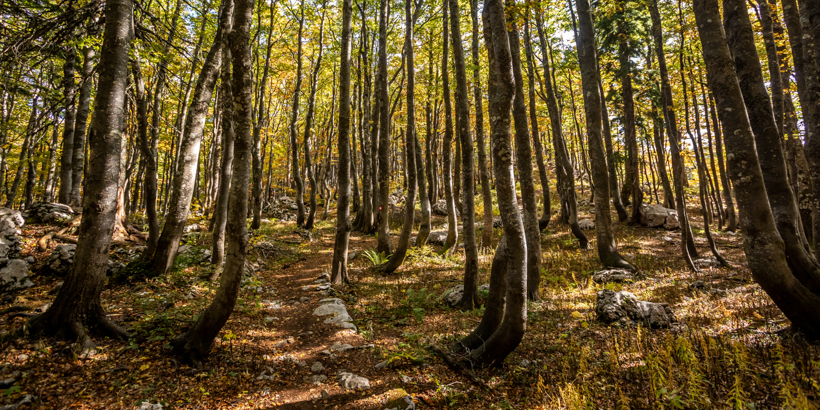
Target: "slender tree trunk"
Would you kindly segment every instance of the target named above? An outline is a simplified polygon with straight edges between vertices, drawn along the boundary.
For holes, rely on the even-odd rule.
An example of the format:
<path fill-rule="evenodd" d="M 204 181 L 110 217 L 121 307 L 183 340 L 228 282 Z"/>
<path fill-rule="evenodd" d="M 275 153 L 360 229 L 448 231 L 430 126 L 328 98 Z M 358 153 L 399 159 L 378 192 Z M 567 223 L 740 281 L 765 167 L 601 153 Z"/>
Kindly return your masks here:
<path fill-rule="evenodd" d="M 304 226 L 306 216 L 304 206 L 304 185 L 301 176 L 301 170 L 299 164 L 298 134 L 297 125 L 302 78 L 302 36 L 304 24 L 304 1 L 301 2 L 301 16 L 299 21 L 297 55 L 297 68 L 293 95 L 292 100 L 290 127 L 291 163 L 292 169 L 291 176 L 296 187 L 297 222 L 297 226 Z"/>
<path fill-rule="evenodd" d="M 90 108 L 95 52 L 91 46 L 84 49 L 83 66 L 83 81 L 79 96 L 79 102 L 74 129 L 72 160 L 71 163 L 72 166 L 70 202 L 70 206 L 81 206 L 82 203 L 80 191 L 84 174 L 84 158 L 86 129 Z"/>
<path fill-rule="evenodd" d="M 778 232 L 766 195 L 767 191 L 755 146 L 755 142 L 738 79 L 732 69 L 733 63 L 723 30 L 717 0 L 694 0 L 694 10 L 705 63 L 707 67 L 709 82 L 715 97 L 727 145 L 729 173 L 736 190 L 739 210 L 744 217 L 740 219 L 741 228 L 744 233 L 744 246 L 750 270 L 756 280 L 795 327 L 803 331 L 811 338 L 820 336 L 820 298 L 805 285 L 789 268 L 783 241 Z"/>
<path fill-rule="evenodd" d="M 588 0 L 578 0 L 578 24 L 579 28 L 578 45 L 578 50 L 584 94 L 584 100 L 592 175 L 595 187 L 595 197 L 597 245 L 599 259 L 604 266 L 635 270 L 635 267 L 623 259 L 617 250 L 612 230 L 609 200 L 609 177 L 606 167 L 607 163 L 603 143 L 601 138 L 602 130 L 601 96 L 598 84 L 600 76 L 597 66 L 597 61 L 591 12 Z"/>
<path fill-rule="evenodd" d="M 470 0 L 472 27 L 472 43 L 471 48 L 472 54 L 473 76 L 473 88 L 475 108 L 475 130 L 478 154 L 478 171 L 481 183 L 482 191 L 483 213 L 483 225 L 481 243 L 481 248 L 488 248 L 491 246 L 493 230 L 493 214 L 492 195 L 487 166 L 487 161 L 485 147 L 483 101 L 483 97 L 481 88 L 480 75 L 478 31 L 478 0 Z"/>
<path fill-rule="evenodd" d="M 62 140 L 63 144 L 62 149 L 60 173 L 60 187 L 58 193 L 58 202 L 64 204 L 69 204 L 72 187 L 72 164 L 74 144 L 74 136 L 76 112 L 76 100 L 75 65 L 77 57 L 76 50 L 72 47 L 67 50 L 65 61 L 63 68 L 64 77 L 63 82 L 64 96 L 66 104 L 65 108 L 63 136 Z"/>
<path fill-rule="evenodd" d="M 311 81 L 311 89 L 308 104 L 308 108 L 305 119 L 304 145 L 305 165 L 307 172 L 307 177 L 310 187 L 310 193 L 309 212 L 305 224 L 305 229 L 312 230 L 313 228 L 317 204 L 317 188 L 314 168 L 311 159 L 311 150 L 310 139 L 313 132 L 312 125 L 315 107 L 315 102 L 318 83 L 318 76 L 321 65 L 323 46 L 324 12 L 323 12 L 320 25 L 318 48 L 319 48 L 317 59 L 314 68 Z"/>
<path fill-rule="evenodd" d="M 210 280 L 215 280 L 220 275 L 225 258 L 225 244 L 228 206 L 233 174 L 233 165 L 235 140 L 233 91 L 232 87 L 231 64 L 232 59 L 231 48 L 229 42 L 230 34 L 223 35 L 222 58 L 223 62 L 220 75 L 221 108 L 222 118 L 221 122 L 222 142 L 222 152 L 218 190 L 215 202 L 213 218 L 213 244 L 211 261 L 216 268 Z M 229 26 L 225 29 L 230 33 L 233 22 L 228 21 Z M 233 0 L 225 0 L 226 4 L 233 3 Z"/>
<path fill-rule="evenodd" d="M 261 225 L 263 183 L 263 169 L 264 149 L 261 145 L 261 131 L 263 127 L 267 126 L 266 111 L 268 115 L 270 111 L 265 109 L 264 97 L 267 91 L 267 83 L 270 66 L 270 57 L 273 44 L 272 38 L 274 17 L 274 13 L 276 2 L 271 0 L 270 5 L 270 20 L 267 41 L 266 54 L 262 77 L 259 82 L 258 97 L 258 103 L 256 107 L 256 120 L 254 124 L 252 135 L 253 139 L 252 162 L 252 201 L 251 203 L 252 215 L 251 229 L 258 229 Z M 301 49 L 301 40 L 299 46 Z M 261 20 L 261 12 L 259 16 Z"/>
<path fill-rule="evenodd" d="M 815 255 L 820 257 L 820 95 L 817 91 L 820 83 L 820 5 L 815 1 L 808 0 L 801 3 L 805 8 L 805 12 L 807 16 L 814 47 L 813 51 L 814 59 L 813 64 L 815 71 L 811 74 L 813 83 L 815 110 L 815 116 L 806 122 L 813 122 L 813 127 L 807 125 L 807 132 L 805 150 L 809 170 L 814 193 L 813 198 L 813 237 Z"/>
<path fill-rule="evenodd" d="M 32 332 L 47 335 L 59 335 L 67 340 L 77 341 L 84 348 L 90 348 L 94 345 L 89 336 L 91 330 L 103 336 L 124 338 L 129 335 L 107 317 L 100 301 L 100 294 L 105 281 L 117 203 L 117 187 L 120 162 L 121 146 L 126 139 L 122 137 L 125 126 L 125 106 L 128 65 L 128 54 L 132 31 L 132 4 L 130 0 L 108 0 L 105 5 L 105 27 L 100 64 L 100 71 L 91 132 L 88 139 L 90 151 L 82 220 L 73 267 L 66 278 L 55 299 L 47 311 L 29 320 L 28 327 Z"/>
<path fill-rule="evenodd" d="M 197 81 L 192 101 L 186 119 L 184 131 L 180 141 L 179 158 L 175 172 L 163 228 L 154 253 L 148 261 L 147 276 L 152 277 L 163 275 L 173 267 L 182 234 L 189 214 L 199 160 L 200 149 L 207 115 L 216 82 L 218 78 L 222 61 L 221 47 L 223 43 L 222 36 L 227 35 L 229 28 L 228 22 L 232 17 L 232 5 L 226 1 L 220 13 L 219 31 L 208 53 Z"/>
<path fill-rule="evenodd" d="M 252 136 L 253 120 L 252 116 L 253 96 L 250 44 L 250 29 L 252 22 L 254 0 L 237 0 L 230 39 L 233 68 L 233 82 L 236 128 L 235 157 L 228 212 L 227 230 L 228 234 L 227 255 L 224 271 L 220 279 L 220 285 L 211 303 L 189 330 L 171 342 L 175 352 L 186 360 L 197 363 L 208 356 L 214 339 L 227 321 L 235 306 L 246 257 L 248 242 L 246 220 L 248 212 L 248 188 L 250 181 L 252 154 Z"/>
<path fill-rule="evenodd" d="M 451 252 L 458 242 L 458 224 L 452 178 L 453 178 L 452 159 L 453 121 L 452 108 L 449 81 L 449 33 L 448 18 L 449 12 L 446 1 L 442 7 L 443 19 L 443 26 L 442 41 L 443 47 L 441 71 L 443 86 L 445 113 L 445 127 L 442 151 L 443 163 L 442 172 L 447 212 L 448 232 L 441 254 Z"/>
<path fill-rule="evenodd" d="M 44 191 L 44 202 L 51 203 L 54 199 L 54 190 L 56 183 L 57 155 L 59 149 L 60 135 L 58 131 L 59 127 L 55 124 L 52 134 L 52 140 L 49 146 L 49 152 L 48 169 Z"/>
<path fill-rule="evenodd" d="M 528 8 L 526 18 L 524 19 L 525 35 L 525 47 L 527 64 L 528 82 L 529 115 L 530 119 L 532 141 L 535 149 L 536 162 L 538 169 L 539 177 L 542 189 L 543 212 L 538 222 L 538 226 L 540 231 L 544 230 L 550 222 L 551 214 L 549 187 L 549 180 L 546 171 L 544 160 L 543 148 L 540 140 L 536 109 L 535 84 L 536 81 L 529 23 L 530 17 Z M 533 282 L 528 282 L 531 287 Z M 540 277 L 540 270 L 538 274 Z"/>
<path fill-rule="evenodd" d="M 673 185 L 675 193 L 676 209 L 681 229 L 681 253 L 687 266 L 693 271 L 697 270 L 692 261 L 696 256 L 691 253 L 689 245 L 691 241 L 691 232 L 688 226 L 688 218 L 685 207 L 684 186 L 684 169 L 680 151 L 680 142 L 676 117 L 665 57 L 660 17 L 657 0 L 653 0 L 651 7 L 652 29 L 654 42 L 658 55 L 658 62 L 661 79 L 662 109 L 667 132 L 669 139 L 673 172 Z"/>
<path fill-rule="evenodd" d="M 556 173 L 559 195 L 563 204 L 561 208 L 568 217 L 568 221 L 572 232 L 579 241 L 580 249 L 589 249 L 588 240 L 578 224 L 577 209 L 577 203 L 574 174 L 563 132 L 561 117 L 551 78 L 546 39 L 544 31 L 541 11 L 536 11 L 536 22 L 542 53 L 542 63 L 544 74 L 544 93 L 547 97 L 547 103 L 553 137 L 556 165 Z"/>
<path fill-rule="evenodd" d="M 381 253 L 390 254 L 388 202 L 390 175 L 389 165 L 390 149 L 390 99 L 388 91 L 387 74 L 387 17 L 389 4 L 388 0 L 380 0 L 379 13 L 379 44 L 377 86 L 379 117 L 378 169 L 379 181 L 379 202 L 378 206 L 379 212 L 379 218 L 377 251 Z"/>
<path fill-rule="evenodd" d="M 350 131 L 350 63 L 352 0 L 343 0 L 339 84 L 339 95 L 338 140 L 339 160 L 338 177 L 339 191 L 337 203 L 337 214 L 336 233 L 331 271 L 331 282 L 337 284 L 349 282 L 347 267 L 349 238 L 351 229 L 350 216 L 350 170 L 349 165 L 351 160 L 349 139 Z M 385 3 L 382 8 L 387 8 Z M 383 48 L 380 53 L 384 52 Z"/>
<path fill-rule="evenodd" d="M 632 205 L 630 223 L 638 224 L 640 220 L 643 196 L 641 188 L 639 151 L 635 126 L 634 93 L 632 79 L 631 56 L 629 52 L 628 36 L 623 19 L 618 24 L 618 35 L 619 41 L 618 50 L 620 66 L 621 86 L 621 92 L 623 103 L 624 117 L 623 122 L 625 142 L 627 146 L 628 158 L 626 170 L 627 177 L 625 179 L 631 183 L 630 187 L 632 199 Z"/>

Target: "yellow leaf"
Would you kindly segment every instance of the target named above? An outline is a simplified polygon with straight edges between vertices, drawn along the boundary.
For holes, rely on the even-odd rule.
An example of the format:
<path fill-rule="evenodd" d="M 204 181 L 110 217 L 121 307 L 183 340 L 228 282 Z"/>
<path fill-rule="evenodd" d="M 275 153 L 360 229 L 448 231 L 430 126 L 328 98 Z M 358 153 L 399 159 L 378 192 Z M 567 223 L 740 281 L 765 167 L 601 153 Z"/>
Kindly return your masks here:
<path fill-rule="evenodd" d="M 583 318 L 583 316 L 580 312 L 576 311 L 573 311 L 571 314 L 572 317 L 578 319 Z"/>
<path fill-rule="evenodd" d="M 144 371 L 150 367 L 151 366 L 147 364 L 143 364 L 145 365 L 140 366 L 140 371 Z"/>

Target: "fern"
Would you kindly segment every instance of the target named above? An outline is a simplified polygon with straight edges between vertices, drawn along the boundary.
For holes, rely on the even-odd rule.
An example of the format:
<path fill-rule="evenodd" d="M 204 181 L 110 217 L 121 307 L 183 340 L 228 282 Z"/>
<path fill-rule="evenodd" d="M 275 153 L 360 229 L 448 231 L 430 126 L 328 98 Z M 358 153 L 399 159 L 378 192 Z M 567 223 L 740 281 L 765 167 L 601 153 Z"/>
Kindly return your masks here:
<path fill-rule="evenodd" d="M 387 256 L 384 252 L 378 253 L 374 250 L 366 250 L 362 252 L 366 258 L 370 261 L 373 266 L 379 266 L 385 264 L 388 260 Z"/>

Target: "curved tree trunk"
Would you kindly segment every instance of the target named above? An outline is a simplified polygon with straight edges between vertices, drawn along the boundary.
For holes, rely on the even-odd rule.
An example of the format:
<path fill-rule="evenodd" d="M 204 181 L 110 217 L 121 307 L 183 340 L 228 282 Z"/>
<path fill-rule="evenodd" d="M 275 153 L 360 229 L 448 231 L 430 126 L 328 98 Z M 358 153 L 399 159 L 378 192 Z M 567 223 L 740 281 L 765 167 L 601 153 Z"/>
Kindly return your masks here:
<path fill-rule="evenodd" d="M 803 243 L 799 231 L 799 211 L 788 178 L 788 173 L 781 142 L 782 138 L 776 123 L 770 98 L 765 86 L 762 71 L 757 54 L 751 23 L 744 3 L 736 0 L 724 0 L 724 25 L 727 35 L 727 42 L 731 48 L 736 74 L 754 136 L 755 144 L 768 200 L 777 230 L 785 246 L 786 259 L 793 275 L 813 293 L 820 295 L 820 266 Z"/>
<path fill-rule="evenodd" d="M 82 220 L 79 230 L 79 237 L 73 266 L 54 301 L 47 311 L 29 320 L 28 325 L 32 332 L 48 335 L 59 335 L 68 340 L 76 341 L 86 349 L 94 346 L 89 336 L 89 330 L 104 336 L 123 338 L 129 335 L 107 317 L 100 301 L 100 294 L 105 281 L 117 204 L 117 188 L 120 164 L 121 146 L 124 142 L 126 87 L 128 74 L 128 55 L 132 30 L 132 2 L 128 0 L 108 0 L 105 5 L 105 27 L 101 55 L 99 81 L 95 101 L 95 111 L 88 143 L 90 151 Z"/>
<path fill-rule="evenodd" d="M 728 152 L 727 158 L 730 176 L 736 190 L 739 210 L 744 217 L 740 219 L 741 228 L 744 233 L 744 246 L 750 270 L 756 280 L 795 327 L 801 329 L 811 337 L 820 337 L 820 298 L 806 287 L 792 272 L 789 267 L 783 241 L 778 232 L 766 195 L 766 188 L 755 146 L 755 142 L 739 83 L 733 69 L 733 62 L 723 31 L 717 0 L 694 0 L 694 11 L 710 84 L 716 100 Z"/>
<path fill-rule="evenodd" d="M 572 232 L 579 241 L 580 249 L 588 249 L 588 239 L 579 226 L 577 214 L 577 202 L 574 173 L 571 164 L 562 129 L 561 113 L 559 111 L 551 77 L 546 39 L 543 27 L 542 14 L 540 10 L 536 10 L 536 22 L 542 53 L 542 63 L 544 74 L 544 90 L 547 97 L 547 104 L 553 138 L 556 164 L 556 175 L 558 183 L 558 190 L 563 209 L 567 215 L 569 224 Z"/>
<path fill-rule="evenodd" d="M 526 303 L 527 291 L 527 247 L 524 226 L 516 198 L 512 159 L 511 132 L 511 111 L 515 84 L 512 75 L 512 59 L 504 5 L 500 0 L 486 0 L 483 15 L 485 30 L 485 44 L 488 50 L 489 62 L 489 110 L 493 159 L 499 207 L 504 228 L 504 233 L 493 263 L 490 296 L 486 313 L 476 331 L 487 329 L 477 343 L 469 343 L 471 360 L 486 365 L 499 364 L 519 345 L 526 331 L 527 317 Z M 506 273 L 506 283 L 501 287 L 501 276 Z M 504 303 L 490 307 L 489 303 Z M 471 342 L 469 335 L 465 342 Z M 503 290 L 504 296 L 499 295 Z"/>
<path fill-rule="evenodd" d="M 538 221 L 538 225 L 539 231 L 544 230 L 549 223 L 551 216 L 551 209 L 549 187 L 549 182 L 544 161 L 543 149 L 540 138 L 536 110 L 535 85 L 536 81 L 529 23 L 529 8 L 525 19 L 524 17 L 525 43 L 525 50 L 527 63 L 528 83 L 529 115 L 531 130 L 532 142 L 535 149 L 535 154 L 539 177 L 542 189 L 543 212 Z"/>
<path fill-rule="evenodd" d="M 195 184 L 202 139 L 207 115 L 216 82 L 218 78 L 222 61 L 221 49 L 222 45 L 222 36 L 227 34 L 229 27 L 227 22 L 231 19 L 231 10 L 223 7 L 219 21 L 219 33 L 215 38 L 206 58 L 196 84 L 194 93 L 186 120 L 178 154 L 178 160 L 164 224 L 153 255 L 148 260 L 147 276 L 152 277 L 163 275 L 173 267 L 179 245 L 189 213 Z"/>
<path fill-rule="evenodd" d="M 664 51 L 660 17 L 657 0 L 653 0 L 650 8 L 652 23 L 653 38 L 658 55 L 658 62 L 661 79 L 662 110 L 670 145 L 673 174 L 673 185 L 675 193 L 676 209 L 681 229 L 681 254 L 690 270 L 697 271 L 693 263 L 692 258 L 697 256 L 691 254 L 689 247 L 690 231 L 688 227 L 688 218 L 685 206 L 683 172 L 683 162 L 681 158 L 676 117 L 665 57 Z"/>
<path fill-rule="evenodd" d="M 597 236 L 597 248 L 600 261 L 605 266 L 635 270 L 634 266 L 624 260 L 617 250 L 612 229 L 609 201 L 610 195 L 609 175 L 606 169 L 606 160 L 602 138 L 602 117 L 601 108 L 602 104 L 599 84 L 600 76 L 597 66 L 597 60 L 591 11 L 588 0 L 577 0 L 578 24 L 579 28 L 578 47 L 579 60 L 583 87 L 589 151 L 592 175 L 594 181 L 596 218 L 595 224 Z"/>
<path fill-rule="evenodd" d="M 236 135 L 231 190 L 229 195 L 227 230 L 228 234 L 227 255 L 224 271 L 220 279 L 220 285 L 210 305 L 199 316 L 195 324 L 184 333 L 171 342 L 175 352 L 187 361 L 198 363 L 207 358 L 214 340 L 231 315 L 236 302 L 247 253 L 248 239 L 246 221 L 247 217 L 252 156 L 252 136 L 253 120 L 252 116 L 253 94 L 250 43 L 250 30 L 253 14 L 254 0 L 237 0 L 230 39 L 233 70 L 233 82 Z"/>
<path fill-rule="evenodd" d="M 351 181 L 349 177 L 350 171 L 349 164 L 351 160 L 349 139 L 350 131 L 350 50 L 351 36 L 352 0 L 343 0 L 343 11 L 341 41 L 340 66 L 338 134 L 339 165 L 338 170 L 338 191 L 336 233 L 331 271 L 331 283 L 336 284 L 349 281 L 347 267 L 349 238 L 351 227 L 349 218 L 350 212 Z"/>

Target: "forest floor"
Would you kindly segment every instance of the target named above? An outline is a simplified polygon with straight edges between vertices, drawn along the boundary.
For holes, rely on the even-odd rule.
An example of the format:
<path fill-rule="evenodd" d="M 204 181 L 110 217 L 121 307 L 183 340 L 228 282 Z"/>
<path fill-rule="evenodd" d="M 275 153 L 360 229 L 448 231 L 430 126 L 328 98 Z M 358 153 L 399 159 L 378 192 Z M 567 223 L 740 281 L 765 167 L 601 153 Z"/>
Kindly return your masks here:
<path fill-rule="evenodd" d="M 463 312 L 445 306 L 440 295 L 463 280 L 463 253 L 441 258 L 433 247 L 411 250 L 403 266 L 392 276 L 376 272 L 362 251 L 375 248 L 375 237 L 351 234 L 350 250 L 359 253 L 351 263 L 351 285 L 322 293 L 316 280 L 330 266 L 335 225 L 332 219 L 319 222 L 310 239 L 292 223 L 267 222 L 252 234 L 249 258 L 252 273 L 245 278 L 235 311 L 220 334 L 203 369 L 179 363 L 169 350 L 168 340 L 180 334 L 208 304 L 218 284 L 204 280 L 213 268 L 196 255 L 211 245 L 209 233 L 192 233 L 185 237 L 190 250 L 179 257 L 173 272 L 164 277 L 128 285 L 107 286 L 101 297 L 108 313 L 135 335 L 129 342 L 95 339 L 99 347 L 94 355 L 80 356 L 69 342 L 14 337 L 26 318 L 0 314 L 0 381 L 19 371 L 14 384 L 0 391 L 0 405 L 15 403 L 25 394 L 35 395 L 41 409 L 135 409 L 143 402 L 162 403 L 165 409 L 384 409 L 388 400 L 410 394 L 419 408 L 505 409 L 510 408 L 816 408 L 820 391 L 820 349 L 788 331 L 789 323 L 752 278 L 745 264 L 740 234 L 714 232 L 718 247 L 733 267 L 689 272 L 678 255 L 680 232 L 615 223 L 620 252 L 641 270 L 642 277 L 633 283 L 599 285 L 590 279 L 598 268 L 594 231 L 586 231 L 593 250 L 581 250 L 567 228 L 553 221 L 542 234 L 543 268 L 539 302 L 529 303 L 527 336 L 501 367 L 476 370 L 480 385 L 454 370 L 429 349 L 432 344 L 446 346 L 469 333 L 479 322 L 484 308 Z M 669 303 L 680 322 L 665 330 L 606 326 L 595 319 L 596 292 L 605 288 L 631 291 L 641 300 Z M 51 251 L 34 252 L 45 226 L 24 226 L 24 255 L 37 258 L 32 279 L 36 286 L 16 294 L 12 303 L 0 306 L 22 305 L 33 311 L 53 300 L 55 285 L 62 279 L 36 274 Z M 358 331 L 344 330 L 311 314 L 325 297 L 343 299 Z M 369 379 L 371 389 L 359 391 L 343 390 L 335 378 L 341 369 Z M 480 283 L 487 283 L 493 250 L 480 251 Z M 698 217 L 693 219 L 700 255 L 710 256 Z M 137 253 L 133 247 L 114 246 L 112 258 L 124 260 Z M 581 206 L 581 217 L 593 217 L 590 206 Z M 433 230 L 443 230 L 444 219 L 437 216 Z M 327 379 L 314 383 L 309 376 L 326 375 Z M 350 350 L 337 349 L 340 343 L 352 345 Z M 502 230 L 494 229 L 494 246 Z M 375 365 L 386 360 L 391 364 L 378 369 Z M 316 361 L 325 369 L 312 371 Z"/>

